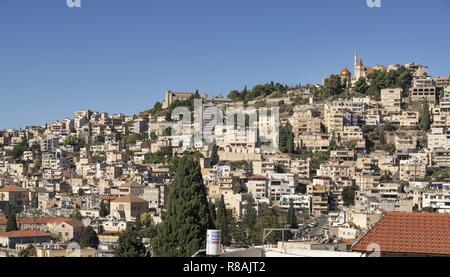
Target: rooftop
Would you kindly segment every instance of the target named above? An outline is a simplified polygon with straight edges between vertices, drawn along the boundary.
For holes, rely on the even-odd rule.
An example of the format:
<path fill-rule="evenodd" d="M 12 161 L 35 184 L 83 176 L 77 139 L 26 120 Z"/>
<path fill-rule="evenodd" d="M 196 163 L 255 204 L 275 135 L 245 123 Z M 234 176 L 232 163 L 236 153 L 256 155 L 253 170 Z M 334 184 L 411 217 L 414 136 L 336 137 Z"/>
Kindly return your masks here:
<path fill-rule="evenodd" d="M 1 189 L 0 188 L 0 192 L 28 192 L 28 190 L 22 188 L 17 186 L 18 185 L 9 185 L 5 187 Z"/>
<path fill-rule="evenodd" d="M 379 244 L 382 253 L 399 254 L 432 255 L 441 255 L 450 256 L 450 236 L 447 235 L 450 233 L 450 214 L 418 213 L 388 213 L 365 235 L 355 244 L 352 251 L 361 252 L 370 252 L 370 244 Z"/>
<path fill-rule="evenodd" d="M 38 231 L 12 231 L 10 232 L 0 232 L 0 237 L 16 238 L 35 237 L 50 237 L 50 235 L 46 233 Z"/>
<path fill-rule="evenodd" d="M 147 201 L 138 197 L 130 195 L 125 195 L 127 196 L 120 197 L 112 201 L 113 202 L 118 202 L 135 203 L 148 203 Z"/>

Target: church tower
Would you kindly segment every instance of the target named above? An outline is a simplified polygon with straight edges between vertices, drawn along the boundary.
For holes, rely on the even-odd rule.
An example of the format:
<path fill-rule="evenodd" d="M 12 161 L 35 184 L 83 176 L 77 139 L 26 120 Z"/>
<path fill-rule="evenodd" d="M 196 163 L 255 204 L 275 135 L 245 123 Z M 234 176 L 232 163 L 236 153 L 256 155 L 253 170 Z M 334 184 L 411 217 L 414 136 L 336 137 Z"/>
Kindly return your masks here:
<path fill-rule="evenodd" d="M 363 62 L 361 58 L 358 58 L 358 56 L 356 52 L 354 57 L 355 61 L 354 61 L 355 63 L 354 74 L 356 82 L 359 78 L 363 77 L 367 77 L 365 75 L 365 70 Z"/>

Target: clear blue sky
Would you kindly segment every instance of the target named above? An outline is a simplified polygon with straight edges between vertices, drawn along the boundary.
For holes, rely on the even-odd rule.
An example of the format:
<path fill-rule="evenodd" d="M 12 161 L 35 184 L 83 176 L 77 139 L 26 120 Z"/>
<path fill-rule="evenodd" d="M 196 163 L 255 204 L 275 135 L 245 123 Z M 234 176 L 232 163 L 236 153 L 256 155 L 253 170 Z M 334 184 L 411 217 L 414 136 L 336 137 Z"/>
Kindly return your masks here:
<path fill-rule="evenodd" d="M 450 74 L 450 0 L 382 0 L 382 9 L 368 9 L 365 0 L 180 0 L 82 0 L 82 9 L 68 9 L 65 0 L 0 0 L 0 129 L 43 123 L 73 115 L 74 110 L 85 108 L 103 111 L 133 114 L 151 107 L 155 101 L 163 98 L 164 91 L 168 89 L 186 91 L 198 89 L 211 95 L 227 95 L 229 90 L 274 80 L 288 84 L 320 82 L 325 75 L 337 72 L 345 66 L 352 67 L 354 51 L 358 51 L 368 65 L 399 63 L 406 63 L 414 60 L 429 66 L 433 75 Z"/>

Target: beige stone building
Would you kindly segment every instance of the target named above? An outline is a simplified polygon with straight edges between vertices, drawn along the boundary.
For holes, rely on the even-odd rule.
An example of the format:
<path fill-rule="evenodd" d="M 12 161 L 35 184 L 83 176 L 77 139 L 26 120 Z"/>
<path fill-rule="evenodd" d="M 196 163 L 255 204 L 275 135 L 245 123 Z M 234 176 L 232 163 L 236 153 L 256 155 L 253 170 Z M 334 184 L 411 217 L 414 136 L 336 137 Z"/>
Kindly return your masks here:
<path fill-rule="evenodd" d="M 18 208 L 23 208 L 23 206 L 28 206 L 30 203 L 30 192 L 27 190 L 22 188 L 15 185 L 8 185 L 0 190 L 0 202 L 6 203 L 8 206 L 12 206 Z"/>
<path fill-rule="evenodd" d="M 401 98 L 402 93 L 402 89 L 400 88 L 396 88 L 398 89 L 382 89 L 381 92 L 381 103 L 385 110 L 389 112 L 393 112 L 391 111 L 397 112 L 401 110 L 402 96 Z"/>
<path fill-rule="evenodd" d="M 305 133 L 296 138 L 295 141 L 296 146 L 301 149 L 306 149 L 315 152 L 319 152 L 328 151 L 330 147 L 330 136 L 327 134 L 321 134 Z"/>
<path fill-rule="evenodd" d="M 167 91 L 165 94 L 165 98 L 163 103 L 162 108 L 165 109 L 169 108 L 172 103 L 176 101 L 180 101 L 187 100 L 196 95 L 194 94 L 196 93 L 186 92 L 177 92 Z"/>
<path fill-rule="evenodd" d="M 59 220 L 55 220 L 47 223 L 47 227 L 49 232 L 57 236 L 60 240 L 64 242 L 75 241 L 79 240 L 82 234 L 84 227 L 78 220 L 70 219 L 63 219 Z"/>
<path fill-rule="evenodd" d="M 403 111 L 400 117 L 400 126 L 405 127 L 416 127 L 419 122 L 419 113 L 414 111 Z"/>
<path fill-rule="evenodd" d="M 411 181 L 418 180 L 422 179 L 426 177 L 427 168 L 426 164 L 423 163 L 419 161 L 409 160 L 403 160 L 401 161 L 400 162 L 400 180 L 403 181 Z"/>
<path fill-rule="evenodd" d="M 436 87 L 412 87 L 410 90 L 410 95 L 411 101 L 426 101 L 430 103 L 435 103 L 437 98 Z"/>
<path fill-rule="evenodd" d="M 118 190 L 119 196 L 123 196 L 130 195 L 138 197 L 140 197 L 143 195 L 144 191 L 144 186 L 136 182 L 137 181 L 130 180 L 119 186 Z"/>
<path fill-rule="evenodd" d="M 111 215 L 124 219 L 127 221 L 131 221 L 135 218 L 146 212 L 148 212 L 149 208 L 149 204 L 146 200 L 130 195 L 120 197 L 112 201 L 110 205 Z"/>

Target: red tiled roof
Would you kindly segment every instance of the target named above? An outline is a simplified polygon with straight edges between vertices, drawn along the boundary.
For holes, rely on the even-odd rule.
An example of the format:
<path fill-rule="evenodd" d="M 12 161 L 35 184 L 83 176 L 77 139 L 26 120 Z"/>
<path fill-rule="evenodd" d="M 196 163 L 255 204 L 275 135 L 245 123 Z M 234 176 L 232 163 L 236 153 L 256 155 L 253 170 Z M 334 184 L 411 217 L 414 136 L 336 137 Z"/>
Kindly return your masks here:
<path fill-rule="evenodd" d="M 264 176 L 256 175 L 252 175 L 254 176 L 249 177 L 249 180 L 255 180 L 253 181 L 262 180 L 266 180 L 268 179 Z"/>
<path fill-rule="evenodd" d="M 125 195 L 127 196 L 120 197 L 112 201 L 113 202 L 117 202 L 134 203 L 148 203 L 147 201 L 138 197 L 130 195 Z"/>
<path fill-rule="evenodd" d="M 106 200 L 109 201 L 114 200 L 118 198 L 117 196 L 104 196 L 103 195 L 102 200 Z"/>
<path fill-rule="evenodd" d="M 10 232 L 0 232 L 0 237 L 16 238 L 27 237 L 50 237 L 50 235 L 46 233 L 38 231 L 12 231 Z"/>
<path fill-rule="evenodd" d="M 365 235 L 355 244 L 352 251 L 361 252 L 372 252 L 367 248 L 372 244 L 376 244 L 380 246 L 381 253 L 402 254 L 433 255 L 446 255 L 450 256 L 450 214 L 418 213 L 388 213 Z"/>
<path fill-rule="evenodd" d="M 22 188 L 15 185 L 9 185 L 4 188 L 0 189 L 0 192 L 28 192 L 28 190 Z"/>
<path fill-rule="evenodd" d="M 69 219 L 65 218 L 47 218 L 41 217 L 43 218 L 23 217 L 19 217 L 17 218 L 17 222 L 19 225 L 26 224 L 43 224 L 59 222 L 63 222 Z"/>

